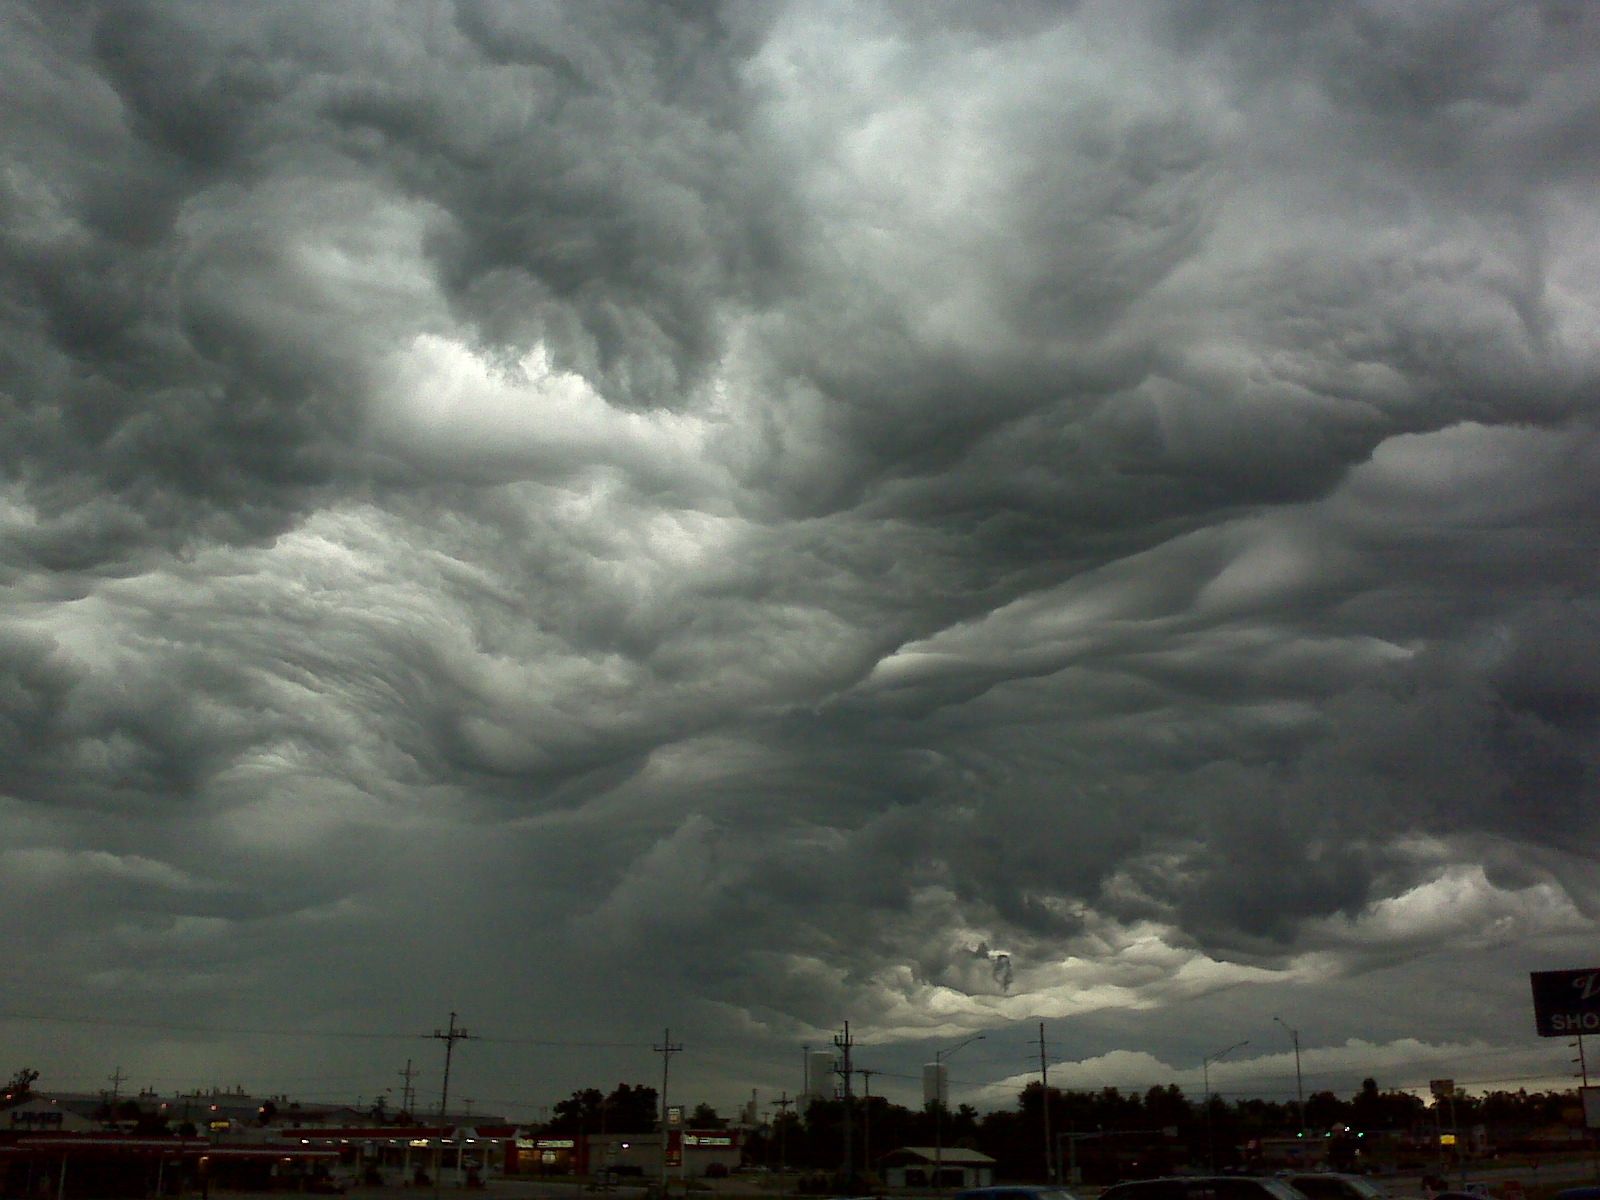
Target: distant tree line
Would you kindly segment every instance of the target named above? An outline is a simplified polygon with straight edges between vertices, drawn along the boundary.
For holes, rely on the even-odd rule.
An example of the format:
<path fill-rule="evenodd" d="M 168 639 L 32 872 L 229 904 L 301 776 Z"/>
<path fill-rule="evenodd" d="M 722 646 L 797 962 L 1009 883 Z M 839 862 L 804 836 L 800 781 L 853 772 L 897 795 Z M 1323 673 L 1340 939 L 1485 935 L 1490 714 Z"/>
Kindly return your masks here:
<path fill-rule="evenodd" d="M 898 1147 L 942 1145 L 977 1149 L 996 1159 L 1000 1178 L 1043 1179 L 1047 1169 L 1042 1104 L 1049 1102 L 1053 1152 L 1064 1166 L 1073 1157 L 1088 1179 L 1112 1177 L 1133 1171 L 1158 1173 L 1200 1160 L 1214 1149 L 1219 1167 L 1239 1163 L 1238 1148 L 1251 1140 L 1296 1136 L 1302 1129 L 1297 1103 L 1212 1096 L 1208 1106 L 1187 1098 L 1176 1084 L 1153 1087 L 1141 1094 L 1108 1087 L 1097 1091 L 1068 1091 L 1031 1084 L 1022 1089 L 1014 1106 L 980 1114 L 968 1104 L 937 1111 L 932 1104 L 917 1111 L 876 1096 L 854 1099 L 853 1153 L 860 1168 L 864 1151 L 875 1160 Z M 1431 1104 L 1405 1091 L 1382 1090 L 1369 1078 L 1349 1100 L 1324 1089 L 1305 1098 L 1304 1125 L 1308 1136 L 1329 1137 L 1335 1151 L 1354 1152 L 1357 1132 L 1433 1134 L 1439 1121 Z M 837 1100 L 812 1102 L 803 1112 L 787 1112 L 747 1138 L 746 1161 L 763 1166 L 829 1173 L 842 1165 L 844 1104 Z M 1574 1120 L 1575 1093 L 1498 1092 L 1455 1099 L 1456 1121 L 1463 1128 L 1479 1123 L 1509 1134 Z"/>
<path fill-rule="evenodd" d="M 1022 1089 L 1014 1106 L 980 1114 L 973 1106 L 907 1108 L 878 1095 L 853 1099 L 852 1154 L 858 1169 L 868 1169 L 888 1152 L 906 1145 L 977 1149 L 995 1158 L 999 1177 L 1044 1179 L 1047 1165 L 1043 1106 L 1048 1103 L 1052 1150 L 1062 1168 L 1072 1158 L 1090 1180 L 1133 1172 L 1159 1173 L 1197 1160 L 1198 1147 L 1215 1154 L 1219 1166 L 1237 1164 L 1239 1147 L 1255 1139 L 1328 1135 L 1333 1157 L 1353 1153 L 1359 1133 L 1410 1133 L 1426 1137 L 1440 1127 L 1441 1111 L 1408 1091 L 1382 1090 L 1371 1077 L 1347 1100 L 1326 1089 L 1306 1097 L 1303 1115 L 1293 1101 L 1211 1098 L 1208 1105 L 1190 1100 L 1176 1084 L 1152 1087 L 1141 1094 L 1108 1087 L 1095 1091 L 1047 1090 L 1035 1082 Z M 827 1099 L 782 1113 L 745 1136 L 745 1159 L 750 1165 L 823 1173 L 836 1172 L 843 1164 L 845 1104 Z M 654 1132 L 660 1128 L 659 1092 L 649 1085 L 620 1083 L 607 1094 L 596 1088 L 580 1089 L 554 1106 L 550 1120 L 538 1128 L 549 1137 Z M 1454 1121 L 1461 1130 L 1482 1124 L 1498 1138 L 1513 1138 L 1553 1126 L 1582 1124 L 1576 1092 L 1517 1091 L 1455 1096 Z M 128 1098 L 95 1114 L 105 1121 L 143 1135 L 194 1134 L 192 1123 L 173 1130 L 165 1117 Z M 16 1104 L 32 1097 L 39 1072 L 23 1067 L 0 1089 L 0 1103 Z M 724 1128 L 728 1121 L 703 1102 L 691 1110 L 685 1126 L 695 1129 Z M 409 1121 L 409 1114 L 389 1114 L 375 1104 L 373 1119 Z M 258 1114 L 262 1124 L 269 1122 L 278 1107 L 269 1099 Z"/>

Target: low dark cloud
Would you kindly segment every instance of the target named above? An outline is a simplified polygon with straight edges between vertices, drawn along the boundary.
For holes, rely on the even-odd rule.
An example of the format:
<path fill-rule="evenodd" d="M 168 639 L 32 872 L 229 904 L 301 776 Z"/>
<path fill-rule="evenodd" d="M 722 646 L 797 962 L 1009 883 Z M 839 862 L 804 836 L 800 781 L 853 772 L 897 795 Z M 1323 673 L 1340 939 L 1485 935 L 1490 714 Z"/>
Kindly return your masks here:
<path fill-rule="evenodd" d="M 1447 1045 L 1496 1054 L 1522 994 L 1497 982 L 1470 1019 L 1411 1002 L 1418 991 L 1579 955 L 1597 914 L 1596 393 L 1600 330 L 1594 16 L 1567 5 L 512 5 L 410 5 L 36 4 L 6 16 L 0 199 L 0 926 L 22 1011 L 266 1029 L 426 1031 L 453 1008 L 488 1030 L 637 1043 L 670 1024 L 701 1048 L 686 1078 L 723 1102 L 750 1086 L 789 1086 L 790 1047 L 848 1019 L 886 1060 L 911 1062 L 921 1040 L 1042 1017 L 1071 1027 L 1083 1072 L 1182 1070 L 1236 1014 L 1301 1010 L 1322 1053 L 1424 1079 Z M 368 1042 L 122 1032 L 120 1062 L 173 1086 L 235 1075 L 262 1087 L 371 1093 L 390 1069 Z M 621 1047 L 479 1063 L 476 1089 L 514 1107 L 641 1071 L 645 1050 Z M 68 1079 L 98 1079 L 105 1037 L 16 1020 L 17 1044 Z"/>

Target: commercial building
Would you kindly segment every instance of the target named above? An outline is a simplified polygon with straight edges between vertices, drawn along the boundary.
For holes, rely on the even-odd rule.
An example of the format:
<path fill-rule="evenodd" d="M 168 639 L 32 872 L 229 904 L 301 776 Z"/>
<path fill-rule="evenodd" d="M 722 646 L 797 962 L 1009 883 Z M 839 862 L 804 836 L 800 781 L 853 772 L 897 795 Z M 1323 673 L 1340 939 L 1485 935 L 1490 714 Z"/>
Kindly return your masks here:
<path fill-rule="evenodd" d="M 891 1188 L 939 1187 L 957 1190 L 967 1188 L 986 1187 L 992 1184 L 995 1159 L 976 1150 L 951 1147 L 911 1147 L 907 1146 L 894 1151 L 880 1159 L 885 1184 Z"/>
<path fill-rule="evenodd" d="M 662 1135 L 658 1133 L 588 1135 L 573 1139 L 574 1169 L 578 1174 L 611 1174 L 622 1180 L 628 1177 L 659 1178 L 662 1168 Z M 709 1174 L 724 1174 L 735 1170 L 741 1163 L 743 1130 L 691 1130 L 668 1134 L 668 1173 L 673 1178 L 702 1178 Z"/>

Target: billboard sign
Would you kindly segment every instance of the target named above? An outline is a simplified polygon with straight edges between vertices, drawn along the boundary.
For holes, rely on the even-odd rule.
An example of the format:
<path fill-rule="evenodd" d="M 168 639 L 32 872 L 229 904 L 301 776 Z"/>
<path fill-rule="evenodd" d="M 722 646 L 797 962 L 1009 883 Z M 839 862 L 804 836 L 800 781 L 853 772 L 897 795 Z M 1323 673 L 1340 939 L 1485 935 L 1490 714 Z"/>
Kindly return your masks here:
<path fill-rule="evenodd" d="M 1538 1035 L 1546 1037 L 1560 1037 L 1586 1033 L 1600 1033 L 1600 967 L 1577 970 L 1533 972 L 1530 976 Z"/>

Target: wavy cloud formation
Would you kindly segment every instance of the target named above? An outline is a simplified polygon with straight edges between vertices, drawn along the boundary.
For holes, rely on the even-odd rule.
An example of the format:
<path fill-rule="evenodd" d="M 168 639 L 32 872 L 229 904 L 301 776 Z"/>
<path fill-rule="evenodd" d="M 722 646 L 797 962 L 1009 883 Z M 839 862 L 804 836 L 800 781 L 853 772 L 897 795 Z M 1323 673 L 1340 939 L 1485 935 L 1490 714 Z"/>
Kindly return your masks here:
<path fill-rule="evenodd" d="M 198 4 L 175 2 L 15 7 L 0 38 L 7 118 L 0 130 L 0 929 L 21 1010 L 330 1034 L 292 1042 L 123 1031 L 119 1062 L 174 1086 L 238 1078 L 370 1094 L 390 1068 L 337 1030 L 427 1031 L 454 1007 L 484 1030 L 639 1043 L 667 1023 L 704 1050 L 685 1078 L 725 1103 L 751 1085 L 793 1087 L 790 1047 L 848 1020 L 887 1062 L 929 1039 L 1045 1018 L 1070 1026 L 1082 1061 L 1122 1052 L 1176 1065 L 1233 1038 L 1231 1020 L 1298 1010 L 1315 1045 L 1494 1042 L 1527 1025 L 1520 972 L 1588 953 L 1597 909 L 1600 394 L 1600 22 L 1584 9 L 1539 3 L 924 5 Z M 463 1067 L 511 1108 L 645 1067 L 644 1050 L 555 1050 Z M 102 1075 L 96 1039 L 18 1020 L 20 1045 L 71 1079 Z M 1417 998 L 1447 985 L 1475 998 L 1448 1013 Z"/>

